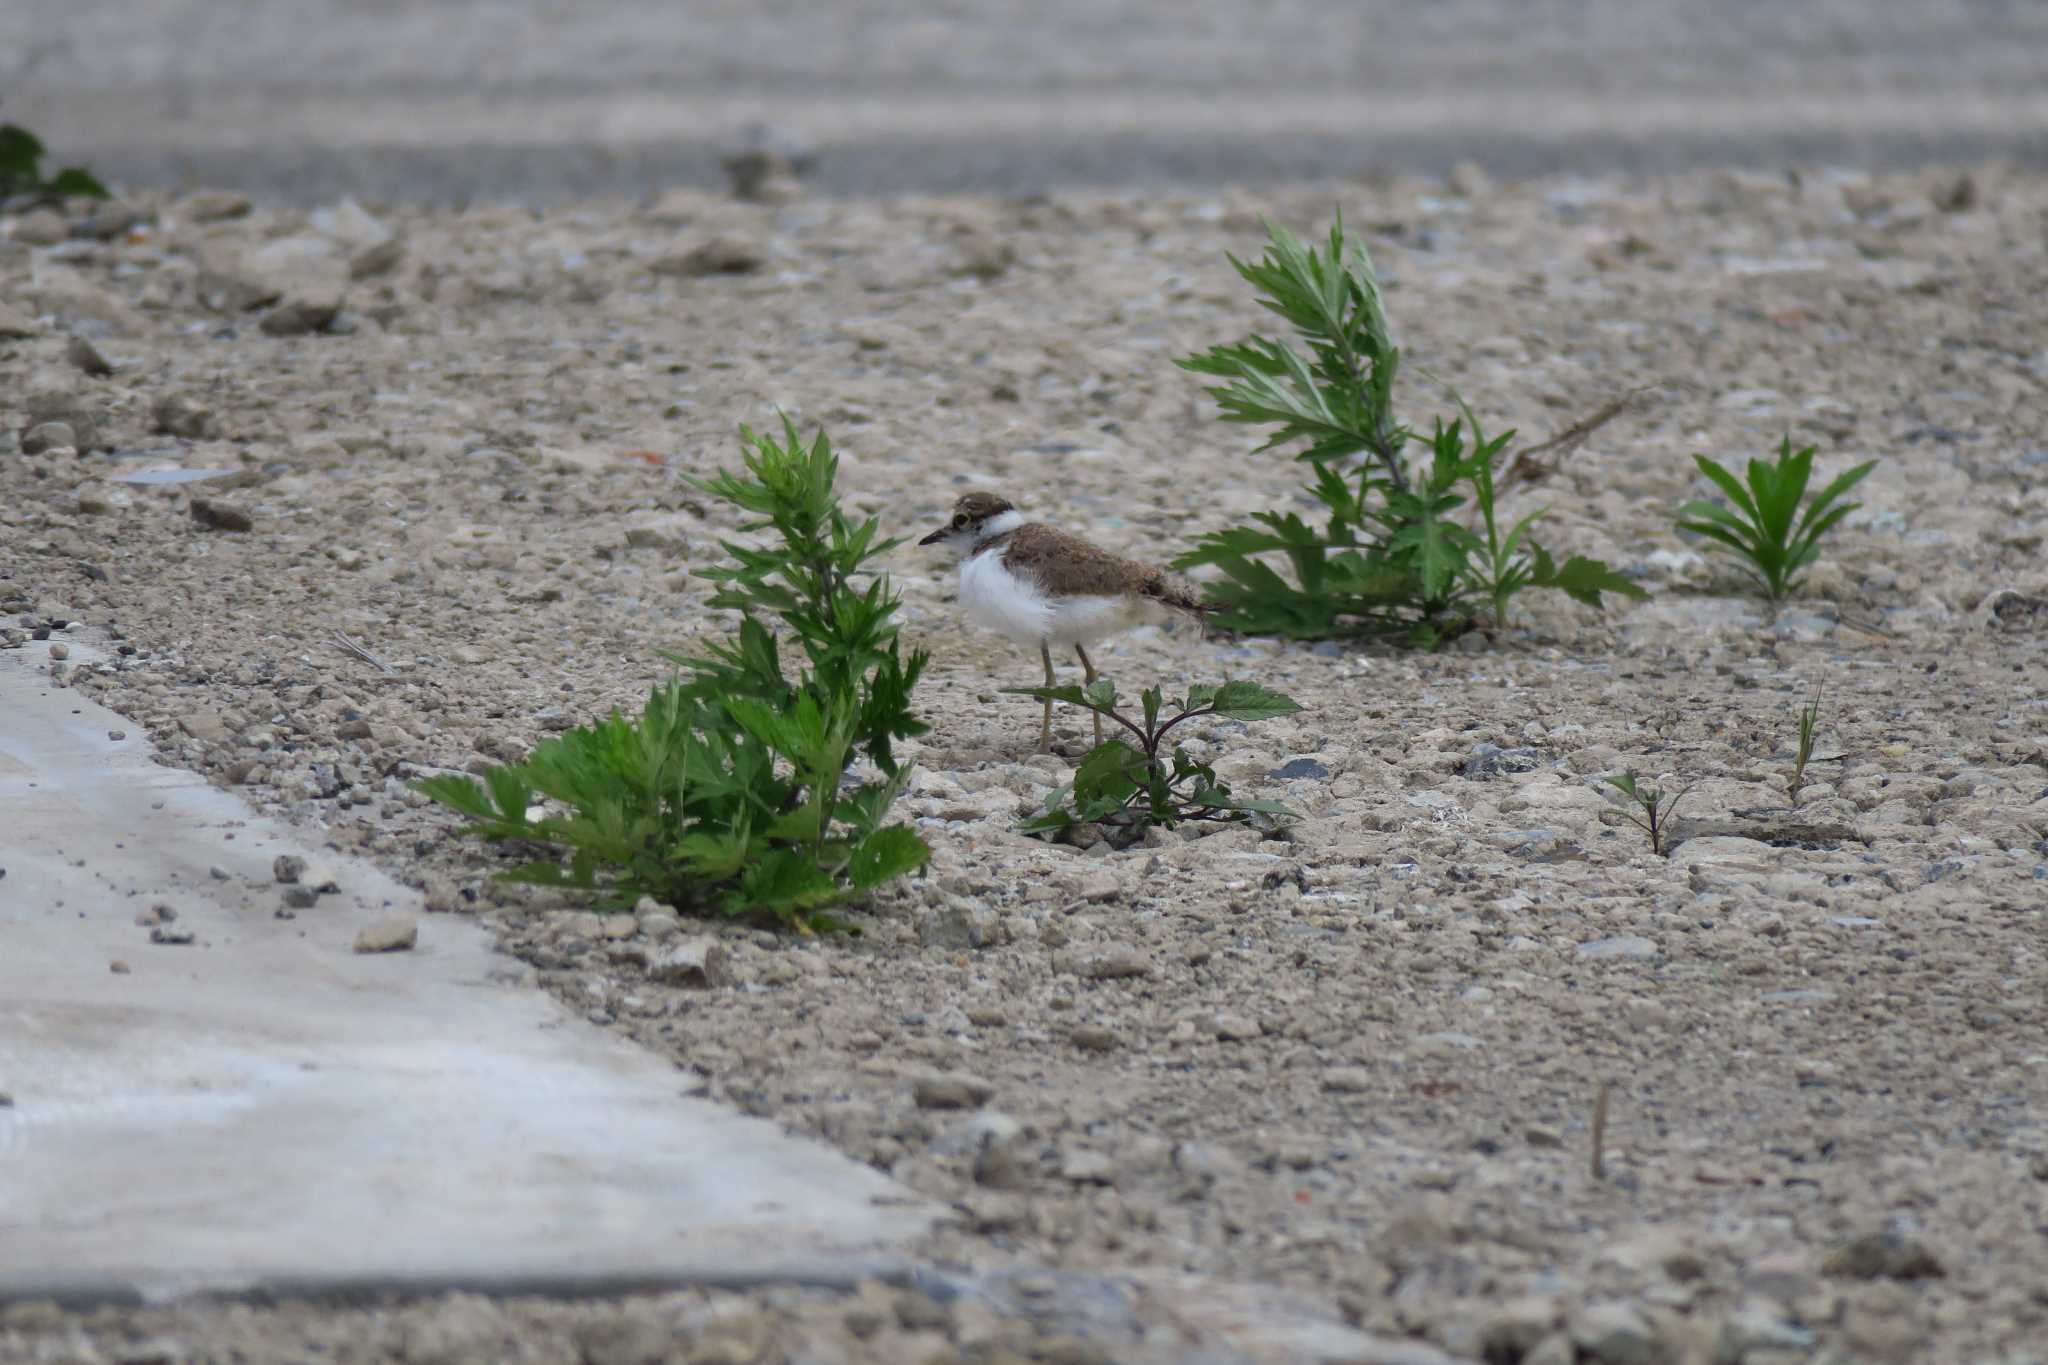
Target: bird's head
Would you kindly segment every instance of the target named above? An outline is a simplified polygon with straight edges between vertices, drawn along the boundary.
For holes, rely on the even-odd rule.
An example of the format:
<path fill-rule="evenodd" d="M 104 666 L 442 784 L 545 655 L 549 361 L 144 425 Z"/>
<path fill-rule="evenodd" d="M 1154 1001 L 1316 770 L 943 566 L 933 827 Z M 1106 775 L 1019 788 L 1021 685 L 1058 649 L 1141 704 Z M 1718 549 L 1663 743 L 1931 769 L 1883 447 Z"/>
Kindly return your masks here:
<path fill-rule="evenodd" d="M 947 524 L 923 538 L 919 545 L 945 545 L 957 554 L 965 555 L 990 538 L 1001 534 L 1022 522 L 1022 517 L 1005 498 L 985 491 L 968 492 L 960 497 Z"/>

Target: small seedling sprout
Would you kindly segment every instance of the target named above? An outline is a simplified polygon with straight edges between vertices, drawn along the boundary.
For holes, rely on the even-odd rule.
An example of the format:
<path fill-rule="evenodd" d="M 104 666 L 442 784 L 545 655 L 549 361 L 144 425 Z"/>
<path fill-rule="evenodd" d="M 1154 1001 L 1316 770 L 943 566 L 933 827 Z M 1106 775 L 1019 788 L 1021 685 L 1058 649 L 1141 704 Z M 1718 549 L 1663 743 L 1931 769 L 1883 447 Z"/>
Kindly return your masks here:
<path fill-rule="evenodd" d="M 1197 760 L 1178 744 L 1162 757 L 1167 738 L 1185 722 L 1208 716 L 1250 723 L 1293 713 L 1303 709 L 1289 698 L 1249 680 L 1227 680 L 1222 685 L 1194 686 L 1179 701 L 1169 701 L 1157 687 L 1141 693 L 1142 714 L 1134 717 L 1117 710 L 1117 691 L 1112 680 L 1100 676 L 1086 685 L 1005 689 L 1012 693 L 1083 707 L 1128 732 L 1129 738 L 1112 738 L 1096 745 L 1079 763 L 1070 782 L 1051 793 L 1041 812 L 1025 821 L 1023 831 L 1050 835 L 1083 823 L 1101 826 L 1114 846 L 1128 845 L 1154 825 L 1170 828 L 1182 822 L 1239 823 L 1273 822 L 1291 815 L 1282 803 L 1238 797 L 1216 775 L 1212 766 Z"/>
<path fill-rule="evenodd" d="M 1806 769 L 1812 760 L 1821 695 L 1821 691 L 1817 686 L 1812 695 L 1800 712 L 1798 724 L 1798 741 L 1793 770 L 1788 781 L 1788 802 L 1796 808 L 1805 780 Z"/>
<path fill-rule="evenodd" d="M 1604 784 L 1621 793 L 1627 799 L 1622 802 L 1625 818 L 1647 833 L 1654 855 L 1663 856 L 1670 822 L 1678 806 L 1691 789 L 1690 785 L 1668 795 L 1661 787 L 1643 785 L 1633 769 L 1602 778 Z"/>
<path fill-rule="evenodd" d="M 1817 686 L 1801 710 L 1798 722 L 1798 739 L 1793 768 L 1787 779 L 1789 805 L 1796 808 L 1806 781 L 1806 771 L 1810 764 L 1839 762 L 1845 755 L 1816 756 L 1813 751 L 1817 747 L 1819 715 L 1823 690 Z"/>
<path fill-rule="evenodd" d="M 1789 436 L 1783 439 L 1775 462 L 1748 461 L 1745 483 L 1716 461 L 1695 453 L 1697 469 L 1721 490 L 1730 505 L 1700 500 L 1689 501 L 1678 510 L 1678 529 L 1699 535 L 1739 556 L 1744 569 L 1774 603 L 1796 591 L 1806 569 L 1817 556 L 1819 540 L 1861 504 L 1838 501 L 1874 468 L 1875 460 L 1850 468 L 1802 505 L 1817 448 L 1809 446 L 1793 452 Z"/>

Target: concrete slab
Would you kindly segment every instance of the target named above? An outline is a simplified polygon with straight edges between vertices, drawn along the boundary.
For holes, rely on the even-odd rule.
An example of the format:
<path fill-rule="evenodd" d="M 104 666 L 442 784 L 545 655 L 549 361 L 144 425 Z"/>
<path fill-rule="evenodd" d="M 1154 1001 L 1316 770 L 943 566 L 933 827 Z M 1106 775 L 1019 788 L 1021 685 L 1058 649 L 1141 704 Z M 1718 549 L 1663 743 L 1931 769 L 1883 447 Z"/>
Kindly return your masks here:
<path fill-rule="evenodd" d="M 416 950 L 366 956 L 351 950 L 364 924 L 421 908 L 417 896 L 368 865 L 306 850 L 299 837 L 189 773 L 156 765 L 122 718 L 49 681 L 46 645 L 0 652 L 0 1090 L 0 1277 L 0 1298 L 152 1299 L 199 1291 L 327 1292 L 385 1288 L 592 1293 L 661 1284 L 786 1279 L 833 1284 L 904 1269 L 894 1250 L 927 1228 L 936 1210 L 868 1167 L 682 1093 L 687 1079 L 669 1064 L 576 1019 L 518 975 L 479 926 L 450 916 L 421 917 Z M 283 920 L 271 860 L 284 852 L 316 857 L 338 872 L 339 891 Z M 189 944 L 153 942 L 146 911 L 168 904 Z"/>

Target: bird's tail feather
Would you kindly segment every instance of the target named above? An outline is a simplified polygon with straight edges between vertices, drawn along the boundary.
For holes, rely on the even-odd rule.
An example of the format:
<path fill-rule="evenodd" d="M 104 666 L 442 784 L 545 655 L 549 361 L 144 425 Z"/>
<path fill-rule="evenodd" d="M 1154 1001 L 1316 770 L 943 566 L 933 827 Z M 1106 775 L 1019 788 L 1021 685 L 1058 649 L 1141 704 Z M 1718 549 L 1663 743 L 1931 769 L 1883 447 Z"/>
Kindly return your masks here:
<path fill-rule="evenodd" d="M 1216 605 L 1204 599 L 1200 589 L 1192 583 L 1162 573 L 1143 590 L 1143 595 L 1165 607 L 1193 616 L 1206 625 L 1206 617 L 1217 609 Z"/>

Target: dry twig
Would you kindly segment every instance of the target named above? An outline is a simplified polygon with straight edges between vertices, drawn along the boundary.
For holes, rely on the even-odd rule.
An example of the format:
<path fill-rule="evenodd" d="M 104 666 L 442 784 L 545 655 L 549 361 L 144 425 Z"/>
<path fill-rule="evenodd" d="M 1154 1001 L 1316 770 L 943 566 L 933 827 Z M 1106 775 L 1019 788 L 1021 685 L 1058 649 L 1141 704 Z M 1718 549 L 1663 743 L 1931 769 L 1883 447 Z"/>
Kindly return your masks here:
<path fill-rule="evenodd" d="M 387 676 L 396 672 L 393 668 L 371 653 L 364 646 L 338 629 L 333 636 L 333 643 L 338 647 L 375 667 Z"/>
<path fill-rule="evenodd" d="M 1604 1157 L 1605 1135 L 1609 1110 L 1611 1083 L 1603 1079 L 1599 1084 L 1594 1104 L 1591 1127 L 1591 1150 L 1590 1169 L 1592 1178 L 1596 1181 L 1604 1180 Z"/>
<path fill-rule="evenodd" d="M 1626 410 L 1637 397 L 1655 388 L 1647 385 L 1630 389 L 1598 410 L 1545 441 L 1519 449 L 1501 481 L 1501 487 L 1505 489 L 1518 481 L 1536 482 L 1555 473 L 1560 461 L 1585 441 L 1593 433 Z M 1544 456 L 1553 456 L 1547 464 Z"/>

